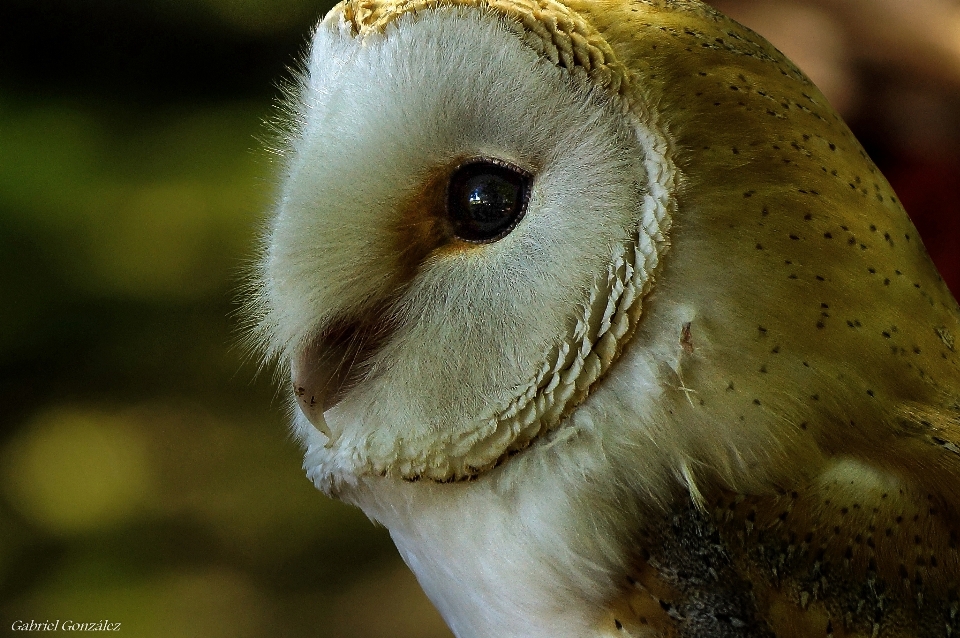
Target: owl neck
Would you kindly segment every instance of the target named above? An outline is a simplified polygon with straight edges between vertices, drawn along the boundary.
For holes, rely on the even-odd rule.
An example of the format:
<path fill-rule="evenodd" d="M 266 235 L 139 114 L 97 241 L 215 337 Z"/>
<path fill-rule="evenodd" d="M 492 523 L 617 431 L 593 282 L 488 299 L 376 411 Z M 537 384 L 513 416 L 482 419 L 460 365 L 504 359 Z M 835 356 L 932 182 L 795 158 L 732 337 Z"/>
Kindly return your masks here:
<path fill-rule="evenodd" d="M 389 529 L 401 555 L 458 638 L 519 637 L 581 638 L 600 635 L 599 627 L 605 608 L 626 574 L 629 562 L 630 534 L 638 525 L 638 515 L 631 505 L 599 492 L 599 486 L 617 485 L 616 473 L 608 456 L 600 453 L 598 437 L 573 425 L 562 440 L 555 439 L 533 447 L 475 482 L 454 484 L 408 483 L 371 479 L 358 485 L 357 491 L 345 496 Z"/>

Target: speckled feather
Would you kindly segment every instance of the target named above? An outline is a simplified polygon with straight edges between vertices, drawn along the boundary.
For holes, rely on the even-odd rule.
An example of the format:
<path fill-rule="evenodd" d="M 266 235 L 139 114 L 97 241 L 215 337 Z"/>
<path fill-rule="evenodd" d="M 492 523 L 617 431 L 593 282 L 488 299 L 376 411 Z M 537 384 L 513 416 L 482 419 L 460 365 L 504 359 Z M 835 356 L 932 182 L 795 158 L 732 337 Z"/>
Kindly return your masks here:
<path fill-rule="evenodd" d="M 770 421 L 789 463 L 764 470 L 774 487 L 757 489 L 750 477 L 727 475 L 704 454 L 699 469 L 708 520 L 689 524 L 689 530 L 710 529 L 725 549 L 735 573 L 753 585 L 755 613 L 779 636 L 947 636 L 960 632 L 958 609 L 960 503 L 960 376 L 954 338 L 959 329 L 957 305 L 937 273 L 895 194 L 846 126 L 815 87 L 775 49 L 752 32 L 693 3 L 570 3 L 590 18 L 628 65 L 640 72 L 649 101 L 667 114 L 682 183 L 671 254 L 653 297 L 688 298 L 698 309 L 681 373 L 699 411 L 734 404 L 729 434 L 737 437 L 738 422 Z M 652 529 L 651 543 L 661 565 L 678 556 L 679 535 Z M 662 617 L 681 635 L 704 635 L 672 615 Z M 769 635 L 746 618 L 732 635 Z M 838 458 L 854 459 L 852 467 L 820 474 Z M 694 280 L 681 274 L 694 264 L 713 264 Z M 704 433 L 708 446 L 718 444 L 716 433 Z"/>

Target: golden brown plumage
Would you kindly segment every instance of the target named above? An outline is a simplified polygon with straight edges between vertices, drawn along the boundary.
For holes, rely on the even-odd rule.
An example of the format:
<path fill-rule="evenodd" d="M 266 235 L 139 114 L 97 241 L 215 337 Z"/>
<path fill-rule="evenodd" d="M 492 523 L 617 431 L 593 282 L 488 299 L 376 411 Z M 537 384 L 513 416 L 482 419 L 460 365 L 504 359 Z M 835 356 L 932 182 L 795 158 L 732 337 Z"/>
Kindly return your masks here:
<path fill-rule="evenodd" d="M 668 119 L 682 184 L 675 234 L 685 233 L 671 258 L 682 262 L 687 244 L 697 260 L 713 261 L 714 299 L 700 299 L 705 307 L 729 305 L 731 282 L 740 290 L 733 308 L 693 323 L 694 351 L 683 359 L 683 378 L 704 410 L 713 402 L 735 401 L 741 420 L 781 420 L 782 467 L 766 471 L 771 483 L 760 488 L 748 477 L 727 477 L 723 467 L 700 466 L 704 513 L 698 525 L 716 535 L 737 575 L 751 584 L 758 626 L 766 624 L 775 636 L 945 636 L 960 631 L 958 608 L 960 512 L 960 373 L 954 339 L 958 331 L 957 305 L 937 273 L 894 193 L 842 121 L 808 79 L 756 34 L 693 3 L 570 3 L 591 19 L 629 65 L 648 70 L 643 86 Z M 694 605 L 691 592 L 673 591 L 675 615 L 661 614 L 661 620 L 686 636 L 683 605 Z M 671 277 L 669 260 L 659 286 L 682 286 L 684 281 Z M 659 538 L 653 530 L 653 547 L 674 546 L 677 538 Z M 697 329 L 708 333 L 708 346 L 696 348 Z"/>

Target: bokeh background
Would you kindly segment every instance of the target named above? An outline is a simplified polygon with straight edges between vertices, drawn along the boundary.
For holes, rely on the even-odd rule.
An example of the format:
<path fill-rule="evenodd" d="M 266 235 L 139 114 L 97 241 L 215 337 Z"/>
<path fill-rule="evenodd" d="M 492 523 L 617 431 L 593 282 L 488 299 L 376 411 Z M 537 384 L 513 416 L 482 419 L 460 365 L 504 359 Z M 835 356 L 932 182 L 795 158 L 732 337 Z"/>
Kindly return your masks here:
<path fill-rule="evenodd" d="M 388 535 L 356 511 L 323 497 L 302 477 L 299 449 L 289 437 L 270 369 L 259 373 L 239 345 L 238 295 L 274 190 L 275 163 L 262 147 L 282 84 L 304 49 L 310 28 L 331 4 L 298 0 L 1 0 L 0 5 L 0 631 L 21 620 L 120 621 L 127 637 L 365 636 L 438 638 L 450 636 L 391 547 Z M 764 34 L 808 72 L 843 114 L 893 184 L 953 291 L 960 288 L 960 0 L 716 0 L 715 5 Z"/>

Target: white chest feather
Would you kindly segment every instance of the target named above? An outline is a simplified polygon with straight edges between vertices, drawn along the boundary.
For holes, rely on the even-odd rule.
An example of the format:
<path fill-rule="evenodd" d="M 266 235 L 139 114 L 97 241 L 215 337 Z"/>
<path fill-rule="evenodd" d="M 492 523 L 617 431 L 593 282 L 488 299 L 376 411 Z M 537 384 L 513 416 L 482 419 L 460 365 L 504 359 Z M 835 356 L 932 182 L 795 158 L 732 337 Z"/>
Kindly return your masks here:
<path fill-rule="evenodd" d="M 613 594 L 610 585 L 616 573 L 625 570 L 626 559 L 613 544 L 610 530 L 596 528 L 597 518 L 583 506 L 592 496 L 579 492 L 575 482 L 566 480 L 557 473 L 591 472 L 593 481 L 607 480 L 599 468 L 564 468 L 559 465 L 589 456 L 594 445 L 589 436 L 568 430 L 570 439 L 561 444 L 572 456 L 565 460 L 553 458 L 548 450 L 525 466 L 525 475 L 512 480 L 496 471 L 473 483 L 439 488 L 418 484 L 370 485 L 369 497 L 378 500 L 361 502 L 366 512 L 388 527 L 400 553 L 458 638 L 514 637 L 519 638 L 583 638 L 595 635 L 605 600 Z"/>

